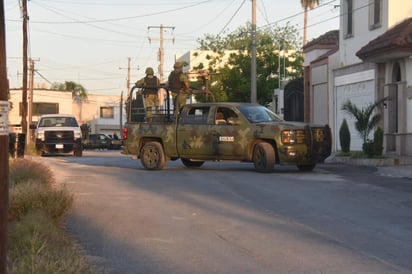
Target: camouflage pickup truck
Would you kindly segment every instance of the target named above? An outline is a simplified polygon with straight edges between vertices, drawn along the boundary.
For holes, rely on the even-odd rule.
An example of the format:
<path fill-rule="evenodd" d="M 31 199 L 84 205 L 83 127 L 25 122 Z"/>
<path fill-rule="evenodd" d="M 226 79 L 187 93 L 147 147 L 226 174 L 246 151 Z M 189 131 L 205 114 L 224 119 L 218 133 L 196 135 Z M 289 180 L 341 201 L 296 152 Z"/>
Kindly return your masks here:
<path fill-rule="evenodd" d="M 319 126 L 296 122 L 288 122 L 283 120 L 270 110 L 260 105 L 247 103 L 202 103 L 188 104 L 182 107 L 178 115 L 161 114 L 150 123 L 137 118 L 138 108 L 128 107 L 129 114 L 122 135 L 124 141 L 123 154 L 132 155 L 140 159 L 143 166 L 150 170 L 158 170 L 164 168 L 167 160 L 176 160 L 180 158 L 185 167 L 200 167 L 206 161 L 240 161 L 253 163 L 256 170 L 260 172 L 271 172 L 276 164 L 282 164 L 296 165 L 300 171 L 311 171 L 317 163 L 323 162 L 331 153 L 331 131 L 328 125 Z"/>

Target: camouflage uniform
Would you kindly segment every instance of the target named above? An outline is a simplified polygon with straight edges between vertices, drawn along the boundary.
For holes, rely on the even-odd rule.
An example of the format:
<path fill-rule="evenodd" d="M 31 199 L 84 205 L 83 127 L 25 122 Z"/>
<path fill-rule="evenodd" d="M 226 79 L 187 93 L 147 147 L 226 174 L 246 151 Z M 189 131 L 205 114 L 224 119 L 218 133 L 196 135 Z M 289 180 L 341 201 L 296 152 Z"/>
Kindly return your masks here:
<path fill-rule="evenodd" d="M 182 72 L 182 67 L 183 67 L 182 63 L 178 62 L 177 61 L 174 65 L 174 69 L 170 74 L 168 78 L 168 84 L 169 86 L 172 90 L 172 94 L 175 111 L 175 113 L 183 106 L 186 104 L 187 95 L 190 94 L 189 89 L 189 84 L 187 76 Z"/>
<path fill-rule="evenodd" d="M 143 89 L 141 89 L 140 93 L 143 93 L 145 101 L 146 113 L 146 117 L 148 122 L 151 122 L 153 117 L 152 110 L 154 106 L 157 114 L 159 111 L 159 103 L 158 88 L 156 88 L 160 85 L 159 80 L 155 75 L 154 77 L 154 72 L 152 68 L 148 67 L 146 70 L 146 77 L 143 78 L 136 82 L 136 86 Z"/>

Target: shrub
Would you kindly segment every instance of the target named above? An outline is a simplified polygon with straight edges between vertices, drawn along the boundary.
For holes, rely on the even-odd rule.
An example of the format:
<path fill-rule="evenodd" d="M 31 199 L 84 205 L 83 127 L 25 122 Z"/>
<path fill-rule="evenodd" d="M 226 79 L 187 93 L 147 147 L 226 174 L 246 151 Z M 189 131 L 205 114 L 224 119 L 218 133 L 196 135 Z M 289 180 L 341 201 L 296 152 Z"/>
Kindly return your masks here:
<path fill-rule="evenodd" d="M 374 156 L 382 156 L 383 152 L 383 138 L 384 134 L 382 129 L 379 127 L 378 127 L 375 132 L 374 135 Z"/>
<path fill-rule="evenodd" d="M 339 132 L 340 143 L 342 152 L 347 153 L 350 151 L 350 144 L 351 140 L 349 128 L 347 123 L 346 119 L 343 119 Z"/>
<path fill-rule="evenodd" d="M 381 114 L 379 112 L 375 112 L 375 109 L 379 107 L 388 98 L 383 98 L 373 103 L 371 103 L 361 108 L 359 108 L 355 105 L 349 100 L 344 103 L 340 109 L 344 111 L 355 118 L 355 122 L 354 124 L 355 128 L 358 132 L 362 139 L 364 143 L 367 143 L 369 134 L 378 124 L 381 118 Z"/>
<path fill-rule="evenodd" d="M 367 142 L 363 143 L 362 150 L 363 148 L 363 151 L 368 158 L 372 158 L 374 155 L 374 143 L 368 140 Z"/>
<path fill-rule="evenodd" d="M 30 212 L 39 211 L 52 219 L 55 223 L 61 223 L 69 211 L 73 201 L 72 195 L 64 188 L 57 190 L 51 188 L 35 179 L 33 179 L 24 183 L 20 183 L 10 188 L 8 216 L 9 222 L 18 221 Z"/>
<path fill-rule="evenodd" d="M 37 210 L 25 216 L 18 222 L 13 224 L 9 229 L 8 244 L 7 273 L 11 274 L 18 273 L 92 273 L 85 259 L 79 251 L 74 241 L 70 238 L 48 217 Z"/>
<path fill-rule="evenodd" d="M 54 176 L 50 169 L 46 166 L 40 163 L 26 159 L 22 158 L 18 158 L 11 161 L 9 170 L 10 184 L 13 185 L 28 181 L 33 179 L 38 180 L 39 183 L 44 184 L 50 186 L 55 182 Z"/>

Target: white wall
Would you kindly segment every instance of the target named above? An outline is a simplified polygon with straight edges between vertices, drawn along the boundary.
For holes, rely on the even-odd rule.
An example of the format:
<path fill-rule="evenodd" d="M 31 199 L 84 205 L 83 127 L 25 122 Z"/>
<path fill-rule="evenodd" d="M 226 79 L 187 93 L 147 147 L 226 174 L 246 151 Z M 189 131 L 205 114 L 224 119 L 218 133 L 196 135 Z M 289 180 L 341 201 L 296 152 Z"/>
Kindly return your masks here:
<path fill-rule="evenodd" d="M 74 114 L 77 118 L 80 124 L 86 123 L 91 126 L 91 133 L 100 133 L 99 129 L 103 128 L 107 128 L 111 131 L 116 128 L 120 128 L 120 95 L 89 94 L 86 102 L 74 103 Z M 101 107 L 113 107 L 114 114 L 112 118 L 101 118 L 100 115 L 101 115 L 100 110 Z M 126 115 L 125 110 L 123 107 L 123 113 L 122 123 L 126 122 Z M 124 100 L 126 99 L 124 95 Z M 124 101 L 122 105 L 124 106 Z"/>
<path fill-rule="evenodd" d="M 346 66 L 359 63 L 362 61 L 356 56 L 356 52 L 362 47 L 369 43 L 369 42 L 385 32 L 390 28 L 407 18 L 412 17 L 412 1 L 408 0 L 382 0 L 382 20 L 381 27 L 374 29 L 370 29 L 369 19 L 370 17 L 370 13 L 369 8 L 371 0 L 353 0 L 353 37 L 347 38 L 344 37 L 344 16 L 340 16 L 340 54 L 341 66 Z M 345 0 L 340 0 L 341 14 L 345 12 L 343 8 Z"/>
<path fill-rule="evenodd" d="M 387 30 L 387 14 L 384 9 L 382 16 L 382 27 L 372 30 L 369 29 L 369 0 L 354 0 L 353 3 L 353 36 L 348 38 L 344 38 L 344 16 L 340 16 L 340 32 L 339 36 L 340 41 L 339 45 L 340 59 L 340 66 L 346 66 L 355 64 L 363 62 L 356 56 L 356 52 L 360 50 L 360 48 L 366 45 L 370 41 L 382 34 Z M 341 13 L 345 12 L 342 7 L 344 7 L 343 2 L 345 0 L 341 0 Z M 390 0 L 397 2 L 402 0 Z M 383 0 L 384 3 L 388 0 Z"/>
<path fill-rule="evenodd" d="M 315 49 L 310 51 L 309 51 L 305 53 L 304 64 L 305 67 L 310 65 L 311 61 L 312 62 L 322 55 L 328 52 L 331 49 Z"/>

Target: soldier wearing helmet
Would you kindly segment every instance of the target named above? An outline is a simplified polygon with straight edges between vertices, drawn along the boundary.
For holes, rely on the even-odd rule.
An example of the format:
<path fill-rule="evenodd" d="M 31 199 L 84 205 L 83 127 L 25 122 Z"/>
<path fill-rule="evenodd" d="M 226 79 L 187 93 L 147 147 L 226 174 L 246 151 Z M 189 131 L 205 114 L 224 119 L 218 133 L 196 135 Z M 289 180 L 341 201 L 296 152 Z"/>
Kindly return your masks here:
<path fill-rule="evenodd" d="M 179 110 L 182 106 L 186 104 L 187 94 L 189 94 L 189 82 L 187 77 L 183 72 L 183 64 L 180 62 L 176 62 L 174 65 L 174 69 L 170 74 L 168 78 L 168 86 L 171 88 L 172 92 L 174 106 L 175 110 Z"/>
<path fill-rule="evenodd" d="M 146 76 L 142 78 L 136 82 L 135 86 L 142 89 L 139 92 L 143 94 L 145 100 L 146 116 L 147 122 L 151 122 L 153 118 L 152 110 L 154 105 L 156 113 L 160 112 L 159 111 L 159 101 L 158 92 L 160 83 L 158 78 L 154 75 L 154 71 L 152 67 L 147 67 L 145 71 Z"/>

